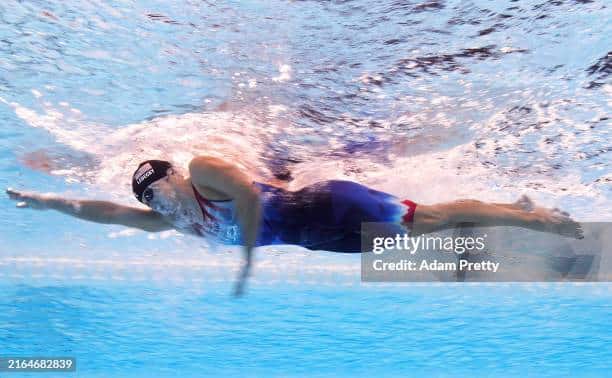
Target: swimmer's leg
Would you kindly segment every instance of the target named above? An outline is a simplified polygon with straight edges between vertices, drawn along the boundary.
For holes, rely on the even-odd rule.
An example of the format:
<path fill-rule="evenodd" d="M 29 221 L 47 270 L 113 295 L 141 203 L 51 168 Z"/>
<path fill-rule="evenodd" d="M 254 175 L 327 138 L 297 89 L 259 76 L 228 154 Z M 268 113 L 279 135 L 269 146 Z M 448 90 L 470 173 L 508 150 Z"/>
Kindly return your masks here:
<path fill-rule="evenodd" d="M 414 220 L 411 227 L 413 235 L 457 227 L 458 224 L 468 222 L 475 223 L 479 226 L 513 226 L 561 235 L 576 238 L 583 238 L 582 231 L 580 224 L 571 219 L 568 214 L 557 209 L 552 210 L 540 207 L 535 207 L 527 197 L 523 197 L 513 204 L 486 203 L 476 200 L 459 200 L 454 202 L 431 205 L 418 205 L 414 214 Z"/>

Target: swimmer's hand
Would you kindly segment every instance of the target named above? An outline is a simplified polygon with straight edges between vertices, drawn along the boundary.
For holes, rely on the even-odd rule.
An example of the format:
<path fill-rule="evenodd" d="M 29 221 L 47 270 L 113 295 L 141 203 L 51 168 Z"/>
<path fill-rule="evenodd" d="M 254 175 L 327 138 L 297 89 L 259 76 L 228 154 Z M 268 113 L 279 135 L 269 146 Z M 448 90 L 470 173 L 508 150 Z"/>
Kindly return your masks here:
<path fill-rule="evenodd" d="M 43 195 L 37 193 L 24 191 L 19 191 L 11 188 L 7 188 L 6 192 L 11 200 L 20 201 L 15 205 L 19 208 L 28 208 L 44 210 L 48 208 L 47 203 L 47 198 Z"/>
<path fill-rule="evenodd" d="M 242 296 L 244 292 L 244 288 L 249 276 L 252 263 L 252 248 L 248 247 L 245 247 L 245 260 L 234 288 L 234 297 L 238 297 Z"/>

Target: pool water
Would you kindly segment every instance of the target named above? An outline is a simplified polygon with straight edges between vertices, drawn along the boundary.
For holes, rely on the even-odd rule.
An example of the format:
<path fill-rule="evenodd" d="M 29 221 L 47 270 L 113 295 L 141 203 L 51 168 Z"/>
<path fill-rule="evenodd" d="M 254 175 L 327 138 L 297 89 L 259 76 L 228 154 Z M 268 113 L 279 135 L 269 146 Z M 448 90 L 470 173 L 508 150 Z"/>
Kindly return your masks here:
<path fill-rule="evenodd" d="M 224 285 L 214 284 L 196 285 L 167 281 L 155 283 L 116 281 L 58 284 L 54 281 L 44 285 L 18 284 L 2 287 L 5 296 L 0 300 L 3 348 L 6 354 L 76 356 L 78 376 L 312 376 L 498 376 L 606 376 L 610 361 L 609 291 L 596 286 L 523 286 L 515 285 L 484 287 L 470 285 L 383 287 L 332 285 L 328 283 L 306 284 L 280 284 L 258 283 L 252 286 L 247 297 L 237 301 L 228 298 Z"/>
<path fill-rule="evenodd" d="M 192 156 L 206 153 L 234 161 L 260 180 L 283 180 L 290 190 L 330 178 L 353 180 L 425 204 L 469 197 L 503 203 L 527 194 L 541 205 L 564 208 L 579 222 L 612 220 L 610 100 L 611 96 L 610 7 L 605 1 L 334 1 L 250 1 L 22 2 L 9 0 L 0 6 L 0 186 L 60 194 L 67 197 L 105 199 L 136 207 L 128 179 L 140 160 L 167 157 L 183 168 Z M 0 200 L 0 356 L 76 356 L 78 376 L 282 376 L 607 376 L 612 358 L 610 283 L 394 283 L 376 284 L 360 282 L 360 257 L 278 246 L 259 249 L 246 296 L 237 300 L 230 295 L 241 252 L 175 232 L 151 234 L 117 226 L 88 223 L 54 212 L 19 209 L 6 196 Z"/>

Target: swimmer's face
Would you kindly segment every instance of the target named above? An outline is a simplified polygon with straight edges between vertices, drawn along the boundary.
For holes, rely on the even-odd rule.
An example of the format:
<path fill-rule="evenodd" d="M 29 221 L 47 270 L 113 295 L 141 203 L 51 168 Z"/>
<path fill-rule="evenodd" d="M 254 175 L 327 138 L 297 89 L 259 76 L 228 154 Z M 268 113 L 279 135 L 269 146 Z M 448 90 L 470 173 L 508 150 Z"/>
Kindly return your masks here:
<path fill-rule="evenodd" d="M 177 198 L 177 188 L 176 181 L 181 177 L 173 169 L 169 169 L 166 177 L 156 181 L 147 187 L 143 193 L 142 199 L 144 204 L 150 207 L 151 209 L 164 215 L 169 215 L 175 212 L 179 204 Z"/>

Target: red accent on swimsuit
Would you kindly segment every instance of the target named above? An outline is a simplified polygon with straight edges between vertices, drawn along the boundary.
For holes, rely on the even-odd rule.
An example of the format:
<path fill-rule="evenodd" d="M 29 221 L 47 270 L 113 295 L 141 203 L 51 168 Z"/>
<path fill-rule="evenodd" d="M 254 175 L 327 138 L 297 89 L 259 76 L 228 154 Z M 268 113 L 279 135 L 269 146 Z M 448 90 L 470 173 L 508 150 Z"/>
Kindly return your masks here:
<path fill-rule="evenodd" d="M 208 212 L 206 208 L 209 207 L 213 209 L 219 209 L 219 207 L 212 203 L 212 201 L 207 199 L 200 194 L 192 184 L 193 191 L 196 198 L 203 214 L 204 222 L 208 218 L 212 220 L 216 220 L 216 219 L 212 214 Z"/>
<path fill-rule="evenodd" d="M 403 224 L 404 223 L 409 224 L 413 223 L 414 219 L 414 217 L 417 205 L 415 202 L 408 200 L 404 200 L 400 202 L 406 206 L 407 206 L 407 208 L 406 212 L 402 217 Z"/>

